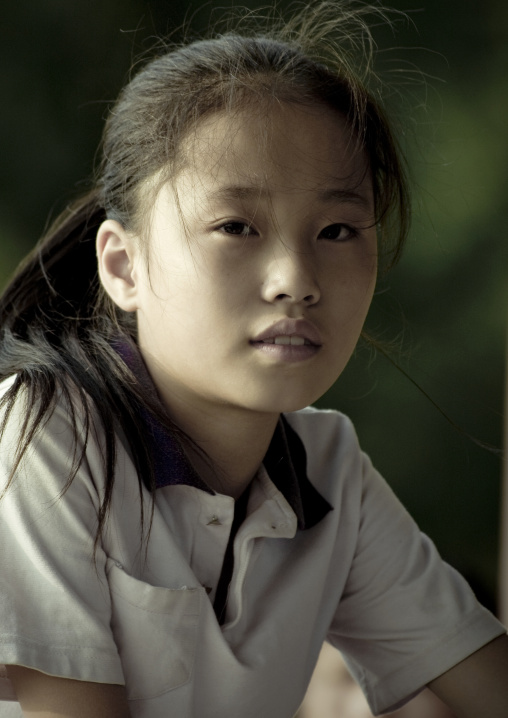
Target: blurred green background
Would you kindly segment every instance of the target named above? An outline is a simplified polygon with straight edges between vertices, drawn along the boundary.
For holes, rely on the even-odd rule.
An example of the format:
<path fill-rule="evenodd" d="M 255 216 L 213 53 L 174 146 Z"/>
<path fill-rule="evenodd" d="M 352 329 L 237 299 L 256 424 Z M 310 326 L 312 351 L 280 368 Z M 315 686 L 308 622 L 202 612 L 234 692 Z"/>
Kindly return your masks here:
<path fill-rule="evenodd" d="M 475 445 L 467 434 L 499 447 L 501 443 L 506 309 L 506 227 L 508 180 L 508 4 L 501 0 L 396 0 L 390 5 L 409 12 L 413 23 L 398 22 L 396 35 L 381 28 L 375 32 L 380 46 L 378 69 L 398 89 L 390 100 L 412 171 L 415 216 L 409 245 L 400 265 L 381 282 L 368 323 L 369 331 L 394 346 L 391 355 L 461 428 L 458 432 L 419 390 L 384 358 L 361 346 L 343 376 L 320 404 L 339 408 L 353 417 L 363 446 L 423 528 L 432 537 L 445 557 L 468 576 L 482 599 L 492 607 L 495 599 L 499 516 L 500 459 Z M 40 236 L 48 220 L 87 185 L 107 108 L 127 79 L 133 61 L 152 47 L 157 36 L 171 34 L 188 18 L 191 34 L 220 13 L 218 3 L 189 3 L 182 0 L 19 0 L 2 5 L 0 24 L 0 159 L 0 284 L 4 283 L 16 264 Z M 429 77 L 426 84 L 412 71 L 416 65 Z M 249 8 L 261 7 L 261 3 L 247 2 Z"/>

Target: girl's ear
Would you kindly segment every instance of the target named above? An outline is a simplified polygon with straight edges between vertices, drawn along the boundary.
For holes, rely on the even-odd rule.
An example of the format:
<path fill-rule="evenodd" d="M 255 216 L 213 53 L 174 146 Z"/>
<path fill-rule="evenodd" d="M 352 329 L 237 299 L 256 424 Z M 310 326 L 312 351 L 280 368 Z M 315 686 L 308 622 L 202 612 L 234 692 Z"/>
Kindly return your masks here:
<path fill-rule="evenodd" d="M 104 288 L 114 302 L 124 311 L 132 312 L 137 310 L 137 294 L 138 288 L 135 267 L 135 258 L 138 254 L 135 250 L 134 243 L 131 237 L 119 222 L 108 219 L 101 224 L 97 233 L 96 246 L 99 275 Z"/>

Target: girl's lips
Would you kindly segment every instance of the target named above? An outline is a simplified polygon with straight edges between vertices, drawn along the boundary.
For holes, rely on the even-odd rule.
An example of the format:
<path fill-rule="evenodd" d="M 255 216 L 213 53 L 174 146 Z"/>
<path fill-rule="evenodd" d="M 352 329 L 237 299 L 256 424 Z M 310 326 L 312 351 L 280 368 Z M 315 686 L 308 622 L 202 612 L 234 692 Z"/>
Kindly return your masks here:
<path fill-rule="evenodd" d="M 294 345 L 298 346 L 306 344 L 310 344 L 312 343 L 303 337 L 295 335 L 288 336 L 288 335 L 275 336 L 277 337 L 263 340 L 263 343 L 282 345 Z"/>
<path fill-rule="evenodd" d="M 273 360 L 283 362 L 300 362 L 312 358 L 320 351 L 321 347 L 317 345 L 308 343 L 299 345 L 291 344 L 281 344 L 259 341 L 250 343 L 254 348 Z"/>
<path fill-rule="evenodd" d="M 303 345 L 308 346 L 320 347 L 322 343 L 320 334 L 316 327 L 311 322 L 301 319 L 297 320 L 288 318 L 283 318 L 261 332 L 251 340 L 252 344 L 256 345 L 260 343 L 270 346 L 296 346 L 301 345 L 303 339 Z"/>
<path fill-rule="evenodd" d="M 272 360 L 283 362 L 299 362 L 312 358 L 320 351 L 322 343 L 320 334 L 316 327 L 309 321 L 301 319 L 297 320 L 286 317 L 276 322 L 258 334 L 250 343 L 256 349 Z"/>

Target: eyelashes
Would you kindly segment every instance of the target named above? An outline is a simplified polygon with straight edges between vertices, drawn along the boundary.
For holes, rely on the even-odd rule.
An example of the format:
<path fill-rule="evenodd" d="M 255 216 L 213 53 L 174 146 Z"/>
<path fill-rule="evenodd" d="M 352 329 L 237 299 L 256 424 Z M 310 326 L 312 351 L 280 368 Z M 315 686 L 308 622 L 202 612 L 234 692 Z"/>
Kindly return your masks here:
<path fill-rule="evenodd" d="M 239 221 L 233 221 L 222 224 L 217 230 L 224 232 L 223 233 L 235 236 L 244 237 L 251 235 L 257 235 L 257 232 L 253 229 L 252 225 Z"/>
<path fill-rule="evenodd" d="M 353 239 L 358 235 L 358 231 L 354 228 L 348 225 L 341 223 L 335 223 L 337 224 L 332 224 L 324 228 L 318 235 L 318 239 L 325 239 L 340 242 L 347 241 Z"/>
<path fill-rule="evenodd" d="M 358 230 L 351 226 L 343 223 L 334 223 L 323 228 L 318 235 L 318 239 L 323 239 L 336 242 L 343 242 L 354 239 L 358 234 Z M 216 229 L 224 234 L 240 237 L 254 236 L 258 236 L 258 234 L 251 224 L 240 221 L 231 221 L 222 224 Z"/>

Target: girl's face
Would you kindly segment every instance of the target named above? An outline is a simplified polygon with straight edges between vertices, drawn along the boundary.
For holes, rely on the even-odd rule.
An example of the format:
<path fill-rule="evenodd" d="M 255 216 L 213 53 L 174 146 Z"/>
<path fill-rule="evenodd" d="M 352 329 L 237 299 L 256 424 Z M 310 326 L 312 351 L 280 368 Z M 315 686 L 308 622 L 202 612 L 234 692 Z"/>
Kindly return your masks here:
<path fill-rule="evenodd" d="M 172 186 L 165 186 L 156 200 L 149 233 L 149 258 L 136 254 L 133 265 L 140 348 L 157 387 L 168 406 L 209 413 L 225 408 L 274 414 L 303 408 L 324 393 L 342 372 L 358 340 L 375 286 L 377 245 L 371 180 L 366 159 L 357 149 L 341 117 L 324 108 L 312 109 L 283 105 L 271 111 L 266 121 L 253 109 L 231 116 L 217 114 L 201 123 L 186 145 L 186 162 Z"/>

